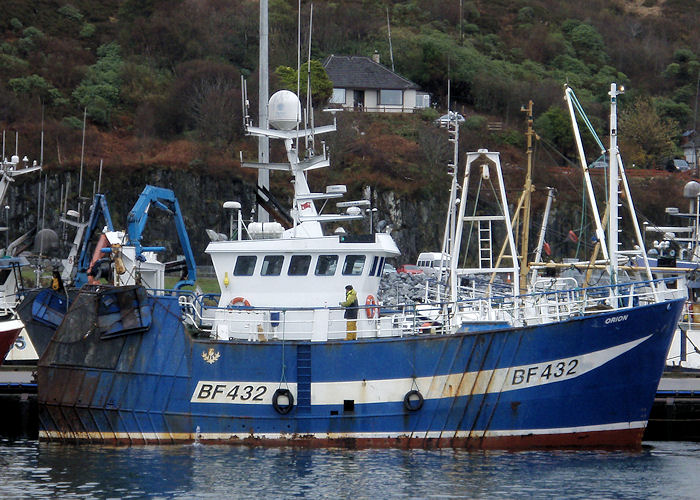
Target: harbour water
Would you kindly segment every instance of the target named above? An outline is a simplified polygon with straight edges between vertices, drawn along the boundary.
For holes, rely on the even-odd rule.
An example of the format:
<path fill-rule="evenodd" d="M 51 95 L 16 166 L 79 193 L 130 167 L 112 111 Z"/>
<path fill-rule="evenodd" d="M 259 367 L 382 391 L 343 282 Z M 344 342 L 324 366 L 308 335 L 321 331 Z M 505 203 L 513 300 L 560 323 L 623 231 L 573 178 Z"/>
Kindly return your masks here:
<path fill-rule="evenodd" d="M 34 440 L 0 440 L 0 498 L 348 498 L 359 499 L 410 498 L 662 498 L 697 499 L 700 486 L 700 443 L 680 442 L 646 442 L 642 452 L 592 451 L 471 452 L 452 450 L 367 450 L 262 448 L 198 445 L 117 447 L 82 445 L 78 446 L 41 443 Z"/>

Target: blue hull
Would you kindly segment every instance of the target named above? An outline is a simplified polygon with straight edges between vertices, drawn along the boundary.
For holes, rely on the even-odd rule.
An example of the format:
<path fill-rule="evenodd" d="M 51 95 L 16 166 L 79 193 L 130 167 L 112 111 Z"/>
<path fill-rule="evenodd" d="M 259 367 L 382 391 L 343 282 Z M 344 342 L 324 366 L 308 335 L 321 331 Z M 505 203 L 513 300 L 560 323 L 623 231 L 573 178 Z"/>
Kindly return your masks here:
<path fill-rule="evenodd" d="M 149 329 L 105 338 L 76 331 L 72 322 L 63 322 L 39 363 L 40 439 L 132 443 L 169 443 L 193 440 L 247 444 L 322 446 L 376 446 L 498 448 L 579 447 L 639 447 L 683 300 L 597 314 L 548 325 L 469 331 L 452 335 L 427 335 L 331 342 L 250 342 L 197 339 L 184 329 L 176 297 L 148 297 L 151 312 Z M 287 389 L 294 401 L 284 396 Z"/>

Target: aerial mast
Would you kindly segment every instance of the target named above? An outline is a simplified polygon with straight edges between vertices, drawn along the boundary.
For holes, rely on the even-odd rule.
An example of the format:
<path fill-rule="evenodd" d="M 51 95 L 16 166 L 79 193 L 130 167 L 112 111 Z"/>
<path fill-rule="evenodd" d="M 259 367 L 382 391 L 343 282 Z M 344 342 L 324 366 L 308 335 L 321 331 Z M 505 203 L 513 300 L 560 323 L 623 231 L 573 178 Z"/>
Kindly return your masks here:
<path fill-rule="evenodd" d="M 268 121 L 269 79 L 268 54 L 269 37 L 268 24 L 268 0 L 260 0 L 259 47 L 259 127 L 266 130 L 269 126 Z M 258 136 L 258 162 L 262 164 L 269 163 L 269 138 L 265 136 Z M 270 174 L 268 169 L 261 167 L 258 171 L 258 188 L 264 188 L 268 193 L 270 184 Z M 269 215 L 262 205 L 258 205 L 258 222 L 269 222 Z"/>

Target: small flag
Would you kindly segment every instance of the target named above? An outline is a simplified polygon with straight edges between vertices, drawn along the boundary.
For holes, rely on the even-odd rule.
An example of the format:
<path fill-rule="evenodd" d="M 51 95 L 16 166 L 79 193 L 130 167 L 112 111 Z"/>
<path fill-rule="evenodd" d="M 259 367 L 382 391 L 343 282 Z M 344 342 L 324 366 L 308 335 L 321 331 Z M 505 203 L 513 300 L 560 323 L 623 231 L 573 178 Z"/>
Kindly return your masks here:
<path fill-rule="evenodd" d="M 303 210 L 307 209 L 311 207 L 311 202 L 305 202 L 301 204 L 301 210 Z"/>
<path fill-rule="evenodd" d="M 543 247 L 543 249 L 544 251 L 547 256 L 551 256 L 551 249 L 550 245 L 546 242 L 544 242 Z"/>

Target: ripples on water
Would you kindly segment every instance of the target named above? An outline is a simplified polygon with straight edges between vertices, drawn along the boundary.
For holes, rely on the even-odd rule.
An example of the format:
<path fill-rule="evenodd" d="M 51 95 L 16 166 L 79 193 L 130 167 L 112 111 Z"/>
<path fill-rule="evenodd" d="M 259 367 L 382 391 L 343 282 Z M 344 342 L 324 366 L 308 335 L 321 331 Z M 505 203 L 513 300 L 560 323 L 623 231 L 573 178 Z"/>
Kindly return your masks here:
<path fill-rule="evenodd" d="M 652 498 L 698 498 L 700 485 L 700 443 L 653 442 L 640 453 L 587 451 L 471 452 L 448 450 L 311 450 L 287 448 L 274 449 L 200 445 L 120 447 L 47 444 L 28 441 L 0 441 L 0 498 L 252 498 L 288 498 L 292 497 L 372 499 L 397 498 Z"/>

